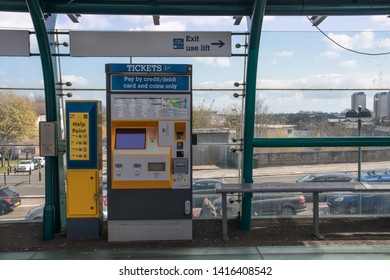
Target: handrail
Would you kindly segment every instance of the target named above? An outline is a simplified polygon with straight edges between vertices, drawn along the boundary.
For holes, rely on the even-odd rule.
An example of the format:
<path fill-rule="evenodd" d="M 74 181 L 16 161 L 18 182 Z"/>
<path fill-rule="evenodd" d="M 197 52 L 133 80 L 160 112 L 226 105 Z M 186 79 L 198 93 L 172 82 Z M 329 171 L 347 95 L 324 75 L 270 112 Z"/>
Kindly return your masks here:
<path fill-rule="evenodd" d="M 253 147 L 362 147 L 385 146 L 390 146 L 390 137 L 364 137 L 361 136 L 357 137 L 333 137 L 293 138 L 257 138 L 253 139 L 252 143 Z"/>

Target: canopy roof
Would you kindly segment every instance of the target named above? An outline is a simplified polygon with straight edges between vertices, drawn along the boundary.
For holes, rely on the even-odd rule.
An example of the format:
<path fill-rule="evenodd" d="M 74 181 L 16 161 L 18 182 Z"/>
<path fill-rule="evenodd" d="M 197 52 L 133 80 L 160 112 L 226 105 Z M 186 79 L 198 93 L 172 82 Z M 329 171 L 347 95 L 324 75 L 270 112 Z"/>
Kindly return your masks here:
<path fill-rule="evenodd" d="M 141 15 L 181 15 L 238 16 L 247 16 L 252 15 L 255 0 L 40 0 L 41 6 L 44 13 L 68 13 L 91 14 L 118 14 Z M 265 11 L 265 15 L 375 15 L 388 15 L 390 12 L 390 1 L 386 0 L 267 0 Z M 28 8 L 25 0 L 0 0 L 0 11 L 21 12 L 28 12 Z"/>

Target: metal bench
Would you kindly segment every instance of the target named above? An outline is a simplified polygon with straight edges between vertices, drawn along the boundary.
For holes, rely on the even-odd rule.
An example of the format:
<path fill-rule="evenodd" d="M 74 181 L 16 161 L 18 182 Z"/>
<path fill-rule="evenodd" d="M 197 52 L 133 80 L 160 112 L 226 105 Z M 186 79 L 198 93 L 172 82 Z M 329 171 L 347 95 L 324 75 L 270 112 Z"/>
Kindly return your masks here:
<path fill-rule="evenodd" d="M 313 220 L 314 234 L 317 238 L 321 239 L 325 238 L 319 233 L 319 193 L 330 192 L 382 192 L 390 191 L 390 183 L 374 183 L 358 182 L 336 183 L 306 183 L 302 184 L 292 183 L 268 182 L 270 183 L 252 183 L 230 184 L 217 184 L 215 189 L 216 193 L 222 194 L 222 219 L 223 239 L 228 241 L 227 210 L 227 194 L 240 193 L 291 193 L 296 192 L 309 193 L 313 193 Z"/>

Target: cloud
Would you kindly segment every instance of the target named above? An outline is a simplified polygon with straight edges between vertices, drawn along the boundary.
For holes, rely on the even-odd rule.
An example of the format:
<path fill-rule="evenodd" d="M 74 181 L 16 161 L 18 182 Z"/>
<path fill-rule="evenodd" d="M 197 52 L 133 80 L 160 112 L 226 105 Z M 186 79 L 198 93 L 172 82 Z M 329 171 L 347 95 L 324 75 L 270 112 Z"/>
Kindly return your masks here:
<path fill-rule="evenodd" d="M 221 67 L 230 67 L 231 63 L 229 59 L 230 58 L 222 57 L 194 57 L 193 60 L 198 63 L 200 63 L 206 65 Z"/>
<path fill-rule="evenodd" d="M 380 16 L 372 16 L 371 18 L 374 23 L 377 24 L 383 25 L 389 27 L 390 25 L 390 19 L 387 17 L 382 15 Z"/>
<path fill-rule="evenodd" d="M 352 36 L 345 34 L 341 34 L 330 32 L 328 35 L 329 37 L 342 46 L 346 48 L 357 50 L 372 49 L 375 45 L 375 36 L 374 32 L 370 31 L 363 31 Z M 328 38 L 324 37 L 323 40 L 325 40 L 330 46 L 333 49 L 339 50 L 341 48 L 335 44 L 336 43 L 330 41 Z"/>
<path fill-rule="evenodd" d="M 236 81 L 226 81 L 222 82 L 208 81 L 203 81 L 199 85 L 195 86 L 198 88 L 207 89 L 213 88 L 214 89 L 220 89 L 233 88 L 233 86 Z M 238 81 L 241 83 L 242 83 L 242 81 Z"/>
<path fill-rule="evenodd" d="M 154 25 L 152 16 L 120 16 L 116 17 L 117 25 L 125 26 L 127 30 L 144 30 L 177 31 L 208 31 L 212 30 L 225 31 L 225 30 L 232 31 L 232 29 L 236 30 L 238 27 L 242 30 L 246 30 L 246 25 L 243 21 L 240 26 L 234 26 L 232 17 L 198 16 L 160 16 L 160 25 Z"/>
<path fill-rule="evenodd" d="M 293 51 L 281 51 L 279 52 L 274 52 L 274 55 L 277 57 L 281 57 L 286 58 L 286 57 L 288 58 L 293 57 L 294 53 Z"/>
<path fill-rule="evenodd" d="M 383 49 L 387 49 L 387 51 L 390 51 L 390 38 L 383 38 L 385 39 L 381 39 L 377 42 L 377 46 L 383 48 Z"/>
<path fill-rule="evenodd" d="M 56 28 L 58 29 L 62 29 L 77 30 L 81 29 L 86 30 L 109 30 L 112 25 L 114 18 L 113 16 L 93 15 L 82 15 L 79 19 L 79 23 L 74 23 L 70 20 L 68 16 L 64 15 L 60 15 L 57 17 Z"/>
<path fill-rule="evenodd" d="M 31 29 L 34 27 L 33 26 L 30 14 L 26 13 L 18 13 L 4 12 L 0 12 L 0 26 L 3 28 L 14 28 Z"/>
<path fill-rule="evenodd" d="M 349 61 L 344 61 L 339 63 L 340 66 L 346 68 L 350 69 L 358 67 L 357 66 L 357 61 L 355 60 L 347 60 Z"/>
<path fill-rule="evenodd" d="M 279 64 L 279 60 L 277 58 L 289 58 L 293 57 L 294 53 L 293 51 L 278 51 L 280 52 L 275 52 L 273 53 L 276 58 L 274 58 L 270 61 L 270 64 L 274 65 L 278 65 Z"/>
<path fill-rule="evenodd" d="M 265 16 L 263 20 L 265 22 L 273 22 L 278 18 L 275 16 Z"/>
<path fill-rule="evenodd" d="M 261 93 L 272 112 L 297 112 L 301 110 L 309 111 L 313 110 L 327 112 L 339 112 L 350 106 L 350 96 L 354 91 L 350 89 L 390 88 L 390 74 L 386 75 L 382 73 L 372 72 L 349 72 L 345 73 L 312 74 L 290 79 L 259 79 L 256 87 L 262 90 L 257 93 Z M 205 98 L 205 106 L 209 106 L 214 98 L 215 100 L 213 107 L 214 109 L 226 108 L 237 103 L 237 99 L 232 97 L 232 92 L 224 91 L 219 92 L 197 91 L 194 94 L 194 104 L 199 104 Z M 195 87 L 204 89 L 217 88 L 233 88 L 234 81 L 227 81 L 218 83 L 210 80 L 202 83 Z M 370 96 L 367 102 L 371 102 Z M 304 89 L 313 89 L 311 90 L 302 90 Z"/>
<path fill-rule="evenodd" d="M 150 24 L 136 27 L 137 28 L 132 28 L 128 30 L 132 31 L 185 31 L 186 29 L 186 24 L 182 22 L 178 21 L 170 21 L 163 24 L 159 25 Z"/>
<path fill-rule="evenodd" d="M 337 58 L 341 56 L 340 53 L 333 51 L 326 51 L 322 53 L 321 52 L 320 56 L 333 59 L 333 58 Z"/>
<path fill-rule="evenodd" d="M 359 73 L 351 72 L 352 73 L 338 74 L 333 73 L 321 74 L 313 74 L 296 78 L 297 79 L 261 79 L 257 81 L 257 88 L 276 89 L 312 89 L 316 90 L 321 89 L 325 89 L 346 88 L 344 89 L 353 88 L 372 88 L 375 83 L 375 87 L 390 88 L 390 74 L 386 75 L 381 74 L 379 78 L 377 73 L 373 72 L 364 73 L 364 72 Z"/>
<path fill-rule="evenodd" d="M 234 21 L 233 21 L 232 17 L 224 16 L 217 17 L 207 16 L 193 16 L 187 17 L 189 16 L 181 17 L 183 16 L 178 17 L 171 17 L 167 16 L 169 17 L 162 17 L 162 20 L 166 20 L 166 19 L 170 20 L 173 18 L 176 20 L 179 20 L 186 23 L 187 25 L 202 26 L 207 26 L 211 27 L 220 25 L 230 21 L 232 25 Z"/>
<path fill-rule="evenodd" d="M 342 46 L 346 48 L 352 49 L 357 51 L 361 50 L 365 50 L 377 48 L 388 49 L 390 48 L 390 38 L 382 38 L 380 39 L 376 38 L 375 33 L 371 31 L 364 31 L 351 36 L 346 34 L 342 34 L 330 33 L 327 35 L 331 38 L 336 42 Z M 337 50 L 341 48 L 327 38 L 324 38 L 330 46 L 331 48 Z"/>
<path fill-rule="evenodd" d="M 209 108 L 213 110 L 226 111 L 230 112 L 232 108 L 241 108 L 241 100 L 233 97 L 233 95 L 229 93 L 224 93 L 226 94 L 220 93 L 211 92 L 203 91 L 197 91 L 195 95 L 194 93 L 193 107 L 200 107 Z"/>
<path fill-rule="evenodd" d="M 72 83 L 72 87 L 83 86 L 87 86 L 88 84 L 88 83 L 87 79 L 79 76 L 73 75 L 63 75 L 62 77 L 62 81 L 65 82 L 70 82 Z"/>

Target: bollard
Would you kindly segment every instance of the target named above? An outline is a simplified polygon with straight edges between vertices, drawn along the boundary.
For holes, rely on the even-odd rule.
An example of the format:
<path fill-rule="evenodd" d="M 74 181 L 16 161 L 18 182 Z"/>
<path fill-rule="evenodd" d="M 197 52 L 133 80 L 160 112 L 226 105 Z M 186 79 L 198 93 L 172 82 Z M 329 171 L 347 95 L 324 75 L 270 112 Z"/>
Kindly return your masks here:
<path fill-rule="evenodd" d="M 41 181 L 41 170 L 39 168 L 39 181 Z"/>

